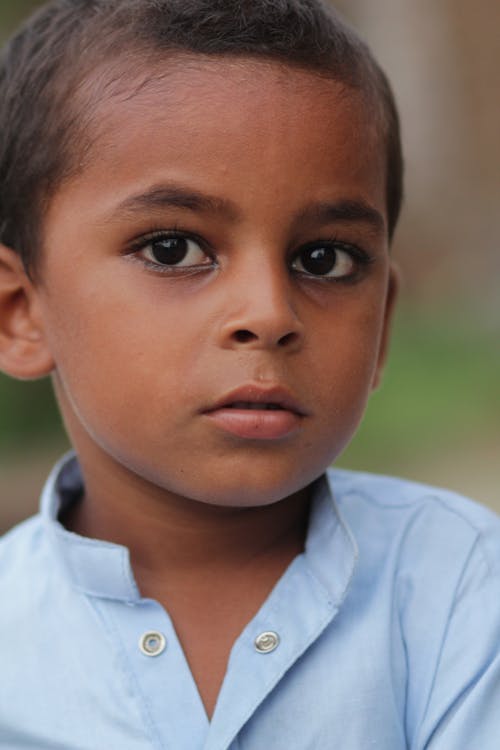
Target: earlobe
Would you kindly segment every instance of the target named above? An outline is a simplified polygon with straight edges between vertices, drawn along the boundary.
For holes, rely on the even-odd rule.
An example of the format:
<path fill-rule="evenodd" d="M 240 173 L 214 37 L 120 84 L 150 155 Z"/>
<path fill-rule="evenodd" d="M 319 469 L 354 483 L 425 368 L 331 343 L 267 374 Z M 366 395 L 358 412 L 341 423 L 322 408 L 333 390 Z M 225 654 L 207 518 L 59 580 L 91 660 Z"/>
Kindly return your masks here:
<path fill-rule="evenodd" d="M 21 379 L 34 379 L 48 375 L 54 368 L 54 363 L 46 344 L 41 318 L 39 314 L 37 294 L 36 290 L 26 273 L 21 260 L 10 248 L 0 244 L 0 369 L 13 377 Z"/>
<path fill-rule="evenodd" d="M 391 327 L 393 317 L 400 284 L 400 276 L 397 267 L 393 264 L 391 264 L 389 275 L 384 314 L 383 327 L 379 348 L 377 365 L 372 384 L 372 390 L 378 389 L 381 381 L 385 364 L 386 363 L 389 346 Z"/>

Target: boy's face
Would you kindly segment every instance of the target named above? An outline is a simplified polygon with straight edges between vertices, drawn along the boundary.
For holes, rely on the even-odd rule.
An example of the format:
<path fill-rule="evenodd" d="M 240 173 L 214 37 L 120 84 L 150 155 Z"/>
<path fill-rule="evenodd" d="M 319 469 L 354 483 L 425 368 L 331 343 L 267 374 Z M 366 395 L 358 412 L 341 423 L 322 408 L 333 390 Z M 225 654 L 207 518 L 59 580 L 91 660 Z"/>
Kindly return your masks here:
<path fill-rule="evenodd" d="M 242 506 L 268 504 L 296 492 L 319 476 L 349 441 L 359 421 L 382 363 L 394 283 L 388 251 L 385 194 L 386 177 L 385 152 L 370 109 L 357 94 L 334 82 L 304 72 L 264 62 L 199 60 L 169 63 L 169 74 L 138 89 L 135 81 L 124 95 L 101 102 L 96 113 L 93 147 L 83 172 L 60 188 L 49 209 L 44 227 L 44 255 L 36 293 L 47 341 L 54 363 L 58 395 L 75 445 L 88 476 L 133 480 L 141 486 L 212 504 Z"/>

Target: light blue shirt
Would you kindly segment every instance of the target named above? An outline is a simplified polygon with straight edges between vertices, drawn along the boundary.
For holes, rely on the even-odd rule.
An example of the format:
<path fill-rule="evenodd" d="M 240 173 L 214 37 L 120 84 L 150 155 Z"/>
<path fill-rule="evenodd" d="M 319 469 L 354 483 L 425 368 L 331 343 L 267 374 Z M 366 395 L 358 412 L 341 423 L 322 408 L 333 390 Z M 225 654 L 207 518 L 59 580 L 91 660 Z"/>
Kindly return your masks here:
<path fill-rule="evenodd" d="M 43 493 L 41 514 L 9 533 L 0 544 L 0 747 L 12 750 L 228 750 L 500 750 L 500 522 L 492 513 L 454 494 L 395 479 L 333 470 L 317 484 L 305 551 L 295 559 L 234 645 L 213 719 L 209 722 L 168 613 L 157 602 L 140 597 L 126 548 L 69 534 L 57 520 L 61 507 L 81 492 L 81 480 L 75 459 L 67 459 L 55 468 Z"/>

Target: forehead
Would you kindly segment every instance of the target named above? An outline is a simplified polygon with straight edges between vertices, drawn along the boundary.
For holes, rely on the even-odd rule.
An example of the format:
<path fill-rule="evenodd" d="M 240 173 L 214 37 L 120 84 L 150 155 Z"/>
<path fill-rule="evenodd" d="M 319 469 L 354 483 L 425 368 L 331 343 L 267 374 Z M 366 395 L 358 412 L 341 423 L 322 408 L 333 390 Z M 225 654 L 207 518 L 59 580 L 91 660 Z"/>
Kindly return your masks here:
<path fill-rule="evenodd" d="M 385 216 L 385 151 L 375 110 L 362 93 L 330 78 L 305 70 L 264 60 L 215 58 L 177 56 L 133 75 L 128 67 L 112 78 L 105 67 L 81 88 L 79 107 L 92 100 L 92 117 L 88 125 L 90 147 L 81 173 L 61 190 L 60 194 L 93 184 L 100 201 L 114 200 L 168 178 L 213 193 L 216 186 L 222 193 L 231 193 L 236 202 L 261 194 L 265 185 L 267 195 L 277 206 L 282 195 L 288 200 L 300 200 L 305 193 L 312 200 L 321 200 L 325 192 L 342 191 L 374 204 Z M 111 180 L 115 186 L 111 194 L 105 189 Z"/>

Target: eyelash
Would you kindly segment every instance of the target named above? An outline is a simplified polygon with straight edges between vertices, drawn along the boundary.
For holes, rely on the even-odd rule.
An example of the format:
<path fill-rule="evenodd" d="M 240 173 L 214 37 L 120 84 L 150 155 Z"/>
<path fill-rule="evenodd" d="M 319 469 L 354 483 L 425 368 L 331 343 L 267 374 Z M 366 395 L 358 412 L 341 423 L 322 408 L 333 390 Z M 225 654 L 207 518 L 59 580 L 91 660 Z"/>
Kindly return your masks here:
<path fill-rule="evenodd" d="M 140 263 L 146 268 L 158 274 L 173 276 L 188 275 L 204 270 L 211 269 L 218 266 L 215 255 L 206 241 L 195 233 L 174 226 L 171 230 L 159 229 L 153 229 L 132 242 L 127 253 L 136 262 Z M 375 261 L 374 257 L 358 245 L 343 241 L 335 237 L 321 238 L 306 243 L 293 253 L 290 264 L 290 270 L 302 278 L 331 283 L 347 283 L 356 281 L 362 269 L 367 267 Z M 184 239 L 196 242 L 207 257 L 212 259 L 212 263 L 202 264 L 184 267 L 164 266 L 144 258 L 137 257 L 139 252 L 155 241 L 174 238 Z M 338 277 L 331 277 L 324 275 L 317 275 L 291 268 L 291 263 L 296 262 L 302 252 L 309 248 L 321 246 L 332 246 L 350 256 L 357 267 L 351 275 Z"/>
<path fill-rule="evenodd" d="M 167 230 L 163 229 L 152 229 L 131 243 L 126 254 L 129 256 L 135 256 L 155 241 L 174 238 L 190 240 L 196 242 L 207 256 L 215 262 L 214 254 L 205 240 L 195 233 L 183 230 L 173 225 L 172 229 Z M 179 268 L 164 266 L 153 262 L 146 259 L 134 257 L 133 259 L 149 268 L 159 273 L 174 275 L 187 270 L 184 268 Z M 209 267 L 208 263 L 201 266 L 195 266 L 196 269 Z"/>

